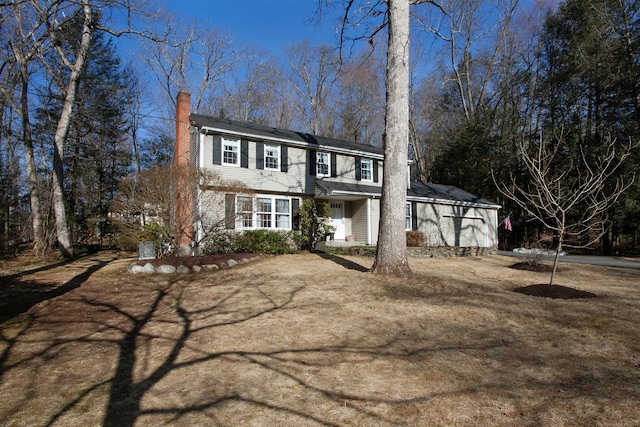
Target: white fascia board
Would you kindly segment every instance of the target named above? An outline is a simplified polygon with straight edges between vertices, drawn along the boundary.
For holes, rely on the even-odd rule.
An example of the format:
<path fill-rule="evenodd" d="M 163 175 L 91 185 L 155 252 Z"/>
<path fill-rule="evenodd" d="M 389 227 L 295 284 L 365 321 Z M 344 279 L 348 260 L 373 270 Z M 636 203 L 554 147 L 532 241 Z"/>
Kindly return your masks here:
<path fill-rule="evenodd" d="M 380 194 L 374 193 L 357 192 L 353 191 L 344 191 L 339 190 L 335 191 L 332 191 L 326 195 L 332 195 L 330 196 L 337 195 L 360 196 L 372 198 L 380 198 L 381 196 Z"/>
<path fill-rule="evenodd" d="M 244 132 L 232 131 L 225 129 L 217 128 L 206 126 L 201 126 L 200 129 L 218 133 L 227 134 L 255 139 L 284 143 L 289 145 L 307 148 L 310 147 L 316 147 L 319 149 L 342 154 L 356 155 L 358 156 L 372 158 L 378 160 L 384 160 L 384 155 L 380 154 L 363 151 L 347 149 L 324 145 L 319 144 L 315 145 L 306 142 L 302 142 L 289 139 L 259 135 Z"/>
<path fill-rule="evenodd" d="M 489 209 L 499 209 L 503 207 L 500 205 L 490 204 L 486 204 L 467 202 L 457 201 L 445 199 L 439 199 L 435 198 L 423 197 L 409 196 L 406 201 L 414 201 L 424 203 L 433 203 L 445 205 L 468 207 L 482 208 Z"/>

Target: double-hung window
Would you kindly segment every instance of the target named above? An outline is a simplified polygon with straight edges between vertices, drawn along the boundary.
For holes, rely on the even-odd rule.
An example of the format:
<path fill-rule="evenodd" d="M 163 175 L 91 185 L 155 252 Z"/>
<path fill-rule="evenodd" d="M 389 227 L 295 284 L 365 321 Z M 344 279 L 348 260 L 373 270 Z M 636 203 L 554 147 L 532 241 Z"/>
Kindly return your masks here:
<path fill-rule="evenodd" d="M 222 164 L 228 165 L 239 166 L 239 158 L 240 144 L 240 140 L 233 140 L 222 138 Z"/>
<path fill-rule="evenodd" d="M 290 199 L 280 198 L 275 198 L 275 228 L 284 229 L 290 229 L 291 220 L 290 222 L 291 212 L 290 206 L 291 204 Z"/>
<path fill-rule="evenodd" d="M 264 150 L 264 165 L 265 169 L 274 170 L 280 170 L 280 147 L 273 145 L 266 145 L 265 143 Z"/>
<path fill-rule="evenodd" d="M 246 196 L 237 196 L 237 223 L 240 228 L 253 228 L 253 198 Z"/>
<path fill-rule="evenodd" d="M 360 163 L 361 180 L 368 181 L 373 181 L 373 160 L 369 159 L 362 159 Z"/>
<path fill-rule="evenodd" d="M 329 176 L 330 168 L 330 157 L 328 153 L 318 152 L 316 154 L 316 175 L 320 177 L 325 177 Z"/>
<path fill-rule="evenodd" d="M 274 196 L 256 196 L 255 198 L 244 196 L 238 196 L 236 204 L 236 223 L 238 228 L 243 228 L 248 229 L 252 228 L 263 229 L 291 229 L 291 207 L 292 203 L 290 198 Z"/>
<path fill-rule="evenodd" d="M 273 208 L 272 198 L 264 197 L 258 197 L 256 205 L 257 209 L 256 216 L 257 214 L 257 224 L 256 224 L 258 228 L 272 228 L 272 206 Z"/>
<path fill-rule="evenodd" d="M 411 203 L 407 202 L 406 204 L 405 213 L 405 229 L 408 231 L 412 230 L 412 214 Z"/>

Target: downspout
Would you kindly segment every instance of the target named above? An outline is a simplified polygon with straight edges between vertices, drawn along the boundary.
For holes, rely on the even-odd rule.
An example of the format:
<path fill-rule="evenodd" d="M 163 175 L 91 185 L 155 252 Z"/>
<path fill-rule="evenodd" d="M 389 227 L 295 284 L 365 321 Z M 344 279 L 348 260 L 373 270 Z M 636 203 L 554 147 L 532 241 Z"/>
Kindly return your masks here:
<path fill-rule="evenodd" d="M 201 182 L 197 190 L 198 195 L 197 202 L 197 218 L 198 218 L 196 227 L 197 229 L 197 241 L 201 242 L 204 237 L 203 227 L 202 222 L 203 215 L 202 208 L 202 195 L 203 197 L 202 185 L 203 183 Z M 198 136 L 199 141 L 198 156 L 198 160 L 199 170 L 204 170 L 204 158 L 203 154 L 204 142 L 205 135 L 203 133 L 199 133 Z"/>
<path fill-rule="evenodd" d="M 367 198 L 367 245 L 371 245 L 372 244 L 371 215 L 371 198 Z"/>

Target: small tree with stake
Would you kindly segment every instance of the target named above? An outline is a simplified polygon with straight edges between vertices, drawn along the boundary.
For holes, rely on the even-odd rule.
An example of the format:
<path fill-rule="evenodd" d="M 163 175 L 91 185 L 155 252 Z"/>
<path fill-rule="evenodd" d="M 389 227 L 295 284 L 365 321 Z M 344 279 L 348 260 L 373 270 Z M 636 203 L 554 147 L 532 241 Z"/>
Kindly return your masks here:
<path fill-rule="evenodd" d="M 529 175 L 528 184 L 520 184 L 513 174 L 509 182 L 499 183 L 494 180 L 500 192 L 512 200 L 534 219 L 539 221 L 555 234 L 556 242 L 555 253 L 552 272 L 549 284 L 553 285 L 557 267 L 558 257 L 568 239 L 580 243 L 573 247 L 588 247 L 600 238 L 604 232 L 605 212 L 610 209 L 620 196 L 631 184 L 635 176 L 625 176 L 615 175 L 617 171 L 635 147 L 630 142 L 620 147 L 613 138 L 604 139 L 600 155 L 588 158 L 581 146 L 575 156 L 568 156 L 568 163 L 559 162 L 561 155 L 566 154 L 566 144 L 561 144 L 564 140 L 563 133 L 553 144 L 540 138 L 538 144 L 526 144 L 523 140 L 518 144 L 524 168 Z"/>

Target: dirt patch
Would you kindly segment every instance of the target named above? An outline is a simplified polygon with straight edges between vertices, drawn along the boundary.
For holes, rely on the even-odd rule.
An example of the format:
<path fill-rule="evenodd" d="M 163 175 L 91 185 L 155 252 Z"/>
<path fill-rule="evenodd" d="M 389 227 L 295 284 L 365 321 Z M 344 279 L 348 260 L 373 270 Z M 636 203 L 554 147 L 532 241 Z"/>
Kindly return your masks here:
<path fill-rule="evenodd" d="M 571 299 L 592 298 L 596 298 L 595 294 L 590 292 L 576 289 L 560 285 L 536 284 L 517 288 L 513 291 L 532 296 L 559 299 Z"/>
<path fill-rule="evenodd" d="M 3 276 L 0 287 L 41 294 L 33 303 L 0 323 L 0 418 L 6 426 L 145 425 L 191 426 L 196 425 L 396 426 L 475 425 L 637 425 L 640 402 L 640 306 L 637 271 L 591 266 L 571 267 L 571 274 L 558 276 L 563 285 L 602 296 L 572 301 L 525 297 L 512 289 L 541 281 L 539 273 L 510 269 L 513 259 L 497 256 L 408 260 L 416 278 L 410 281 L 368 273 L 372 258 L 326 256 L 311 253 L 268 257 L 228 269 L 180 275 L 131 275 L 125 270 L 136 259 L 115 253 L 100 254 L 70 263 L 32 266 L 0 264 Z"/>
<path fill-rule="evenodd" d="M 534 272 L 551 273 L 553 270 L 553 266 L 536 262 L 522 262 L 511 265 L 510 268 L 518 270 L 529 271 Z M 557 269 L 558 272 L 561 269 Z"/>

